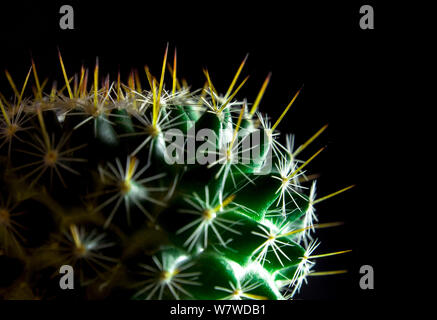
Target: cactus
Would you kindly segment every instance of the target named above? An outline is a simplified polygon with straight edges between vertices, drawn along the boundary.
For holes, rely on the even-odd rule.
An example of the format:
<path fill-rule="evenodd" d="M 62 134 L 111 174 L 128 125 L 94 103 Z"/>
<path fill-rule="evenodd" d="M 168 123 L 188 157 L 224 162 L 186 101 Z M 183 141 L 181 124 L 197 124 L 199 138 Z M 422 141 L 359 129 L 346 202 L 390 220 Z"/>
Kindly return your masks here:
<path fill-rule="evenodd" d="M 319 243 L 313 237 L 314 229 L 334 226 L 340 223 L 317 224 L 314 207 L 317 203 L 350 188 L 346 188 L 319 199 L 315 197 L 315 182 L 304 170 L 323 148 L 304 161 L 296 157 L 328 127 L 323 127 L 305 143 L 294 150 L 294 135 L 287 135 L 283 144 L 277 127 L 299 95 L 300 89 L 273 125 L 258 109 L 270 77 L 266 78 L 253 105 L 235 98 L 247 79 L 237 83 L 246 59 L 241 64 L 226 94 L 217 94 L 207 69 L 205 87 L 194 91 L 176 77 L 176 50 L 173 63 L 167 62 L 168 46 L 166 47 L 160 78 L 156 78 L 145 68 L 149 90 L 142 89 L 138 72 L 132 72 L 126 84 L 121 83 L 119 73 L 116 81 L 100 80 L 98 61 L 92 75 L 84 67 L 70 79 L 60 54 L 58 59 L 66 85 L 45 90 L 46 82 L 40 82 L 34 61 L 21 87 L 16 86 L 9 72 L 5 72 L 14 94 L 10 101 L 1 95 L 0 140 L 1 169 L 0 226 L 0 256 L 4 270 L 0 278 L 0 295 L 7 299 L 59 298 L 70 293 L 59 288 L 60 266 L 73 266 L 76 297 L 88 299 L 118 298 L 133 299 L 291 299 L 312 270 L 316 258 L 345 252 L 312 255 Z M 199 141 L 196 136 L 203 128 L 214 134 L 215 141 Z M 168 138 L 173 131 L 185 142 L 169 151 L 172 141 Z M 203 163 L 194 159 L 198 156 L 215 156 L 216 160 Z M 167 67 L 171 76 L 171 89 L 164 85 Z M 33 81 L 33 98 L 23 97 Z M 247 146 L 252 140 L 258 143 Z"/>

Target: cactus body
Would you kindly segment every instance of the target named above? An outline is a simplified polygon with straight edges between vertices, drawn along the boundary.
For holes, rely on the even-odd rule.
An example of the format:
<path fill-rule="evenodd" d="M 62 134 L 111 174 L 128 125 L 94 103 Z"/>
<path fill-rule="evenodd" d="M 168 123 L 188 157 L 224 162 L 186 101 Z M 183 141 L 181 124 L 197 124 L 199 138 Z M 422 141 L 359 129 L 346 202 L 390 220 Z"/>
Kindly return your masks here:
<path fill-rule="evenodd" d="M 310 233 L 314 228 L 314 183 L 310 193 L 304 185 L 306 162 L 296 159 L 292 144 L 282 145 L 277 127 L 282 117 L 272 127 L 265 116 L 234 97 L 239 87 L 222 96 L 216 92 L 207 71 L 208 86 L 202 91 L 193 91 L 180 85 L 174 72 L 171 79 L 173 89 L 165 89 L 164 74 L 157 80 L 148 73 L 150 90 L 142 90 L 132 74 L 127 84 L 105 81 L 100 85 L 96 66 L 92 85 L 88 84 L 88 72 L 83 69 L 65 88 L 44 94 L 34 67 L 34 97 L 25 99 L 18 91 L 12 101 L 0 100 L 2 114 L 0 121 L 1 168 L 0 245 L 4 266 L 17 270 L 17 261 L 25 267 L 9 281 L 0 283 L 0 292 L 7 298 L 50 298 L 62 296 L 56 282 L 52 285 L 61 265 L 71 265 L 74 269 L 78 295 L 87 298 L 121 297 L 139 299 L 278 299 L 291 298 L 299 287 L 313 264 L 309 256 L 318 243 L 313 242 Z M 176 128 L 186 140 L 183 150 L 172 149 L 170 156 L 168 133 Z M 216 140 L 209 144 L 195 137 L 203 128 L 213 133 Z M 193 159 L 196 155 L 216 155 L 216 161 L 205 163 Z M 245 142 L 253 140 L 257 133 L 260 137 L 257 144 L 241 149 Z M 261 172 L 270 161 L 273 167 L 266 173 Z M 239 157 L 247 162 L 235 161 Z"/>

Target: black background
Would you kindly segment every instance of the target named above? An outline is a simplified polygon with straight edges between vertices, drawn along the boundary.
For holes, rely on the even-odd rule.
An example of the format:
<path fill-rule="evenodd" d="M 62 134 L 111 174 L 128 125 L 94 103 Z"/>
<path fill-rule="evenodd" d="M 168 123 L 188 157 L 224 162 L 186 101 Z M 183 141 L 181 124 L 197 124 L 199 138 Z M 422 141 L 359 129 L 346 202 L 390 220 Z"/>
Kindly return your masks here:
<path fill-rule="evenodd" d="M 384 282 L 387 270 L 384 258 L 384 242 L 391 210 L 389 202 L 382 201 L 388 196 L 386 183 L 391 173 L 387 158 L 392 147 L 388 124 L 394 120 L 386 89 L 391 66 L 390 47 L 390 28 L 384 19 L 388 14 L 386 9 L 369 1 L 362 3 L 358 1 L 339 4 L 325 4 L 277 1 L 205 2 L 196 4 L 188 2 L 124 1 L 66 1 L 33 2 L 15 1 L 7 6 L 3 2 L 0 7 L 0 70 L 7 68 L 18 83 L 22 83 L 30 64 L 30 56 L 35 59 L 40 77 L 62 80 L 57 54 L 57 46 L 61 50 L 69 75 L 79 70 L 82 63 L 92 68 L 98 55 L 102 73 L 114 77 L 119 69 L 125 80 L 132 67 L 142 71 L 145 64 L 149 65 L 153 74 L 159 73 L 166 42 L 170 44 L 170 54 L 175 46 L 178 52 L 178 75 L 184 77 L 196 89 L 204 84 L 203 67 L 208 67 L 215 86 L 221 92 L 225 91 L 244 56 L 249 52 L 249 58 L 243 74 L 252 76 L 238 96 L 253 101 L 267 73 L 272 71 L 272 79 L 259 109 L 276 119 L 298 89 L 304 84 L 303 92 L 279 128 L 283 132 L 291 132 L 297 134 L 297 142 L 303 142 L 325 124 L 329 122 L 329 129 L 301 156 L 308 157 L 322 146 L 328 147 L 308 169 L 321 174 L 317 192 L 321 196 L 355 183 L 357 187 L 317 206 L 317 212 L 321 222 L 344 221 L 345 225 L 339 228 L 319 230 L 317 235 L 322 242 L 318 253 L 349 249 L 353 250 L 351 254 L 317 260 L 317 270 L 349 269 L 349 274 L 335 276 L 310 278 L 308 286 L 303 286 L 299 299 L 376 300 L 386 288 Z M 359 25 L 359 9 L 362 4 L 373 4 L 375 11 L 375 30 L 360 30 Z M 60 30 L 59 25 L 59 7 L 64 4 L 71 4 L 75 11 L 75 30 Z M 375 268 L 375 290 L 361 290 L 359 286 L 359 267 L 367 263 Z M 0 81 L 2 92 L 7 96 L 11 94 L 3 75 Z"/>

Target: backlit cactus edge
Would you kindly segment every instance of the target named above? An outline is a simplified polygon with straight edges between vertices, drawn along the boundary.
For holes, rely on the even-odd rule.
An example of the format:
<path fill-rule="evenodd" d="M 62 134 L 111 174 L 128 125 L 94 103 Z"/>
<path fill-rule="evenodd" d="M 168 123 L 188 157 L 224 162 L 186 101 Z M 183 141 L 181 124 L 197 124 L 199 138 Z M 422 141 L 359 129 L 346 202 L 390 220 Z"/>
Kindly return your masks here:
<path fill-rule="evenodd" d="M 179 82 L 176 73 L 176 50 L 171 64 L 167 59 L 167 46 L 160 76 L 156 80 L 146 66 L 148 90 L 142 90 L 138 72 L 132 72 L 126 84 L 106 78 L 101 81 L 97 62 L 93 74 L 84 69 L 69 79 L 60 54 L 60 66 L 66 81 L 64 87 L 45 90 L 46 82 L 40 82 L 34 62 L 21 87 L 5 72 L 14 94 L 11 100 L 1 94 L 0 140 L 1 172 L 0 223 L 0 260 L 4 270 L 15 270 L 0 281 L 0 295 L 7 299 L 50 299 L 62 296 L 63 292 L 59 287 L 59 267 L 70 264 L 74 270 L 76 295 L 84 299 L 119 298 L 148 299 L 291 299 L 307 276 L 316 273 L 311 270 L 315 258 L 343 252 L 313 255 L 318 243 L 312 239 L 313 229 L 338 225 L 334 223 L 315 224 L 314 204 L 350 188 L 346 188 L 319 199 L 315 199 L 315 180 L 305 174 L 306 167 L 322 150 L 302 162 L 297 157 L 326 127 L 321 129 L 303 145 L 293 149 L 293 135 L 287 135 L 283 144 L 277 127 L 298 96 L 298 92 L 273 125 L 257 110 L 269 80 L 268 76 L 253 104 L 236 100 L 236 94 L 248 78 L 237 84 L 246 59 L 242 62 L 225 96 L 217 93 L 207 70 L 204 88 L 192 92 L 185 81 Z M 202 164 L 188 159 L 188 141 L 184 150 L 172 150 L 185 161 L 172 163 L 168 162 L 166 131 L 177 129 L 185 139 L 193 138 L 191 146 L 195 152 L 205 147 L 205 141 L 197 141 L 191 136 L 203 129 L 211 129 L 217 137 L 211 153 L 216 155 L 216 162 Z M 243 149 L 244 141 L 253 140 L 256 132 L 260 138 L 257 144 Z M 23 98 L 28 89 L 33 87 L 33 98 Z M 163 85 L 167 74 L 172 88 Z M 264 172 L 268 161 L 272 169 Z M 246 163 L 234 161 L 245 157 Z"/>

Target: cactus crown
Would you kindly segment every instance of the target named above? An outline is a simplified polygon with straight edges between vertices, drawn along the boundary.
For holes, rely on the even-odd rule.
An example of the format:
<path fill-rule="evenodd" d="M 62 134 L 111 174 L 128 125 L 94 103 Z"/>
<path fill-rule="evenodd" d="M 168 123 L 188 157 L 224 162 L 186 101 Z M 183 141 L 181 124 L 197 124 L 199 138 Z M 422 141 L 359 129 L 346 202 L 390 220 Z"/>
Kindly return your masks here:
<path fill-rule="evenodd" d="M 273 125 L 258 109 L 270 78 L 269 74 L 252 106 L 235 98 L 247 79 L 237 83 L 246 59 L 241 64 L 226 93 L 221 96 L 215 89 L 209 72 L 205 70 L 206 83 L 203 89 L 192 91 L 185 81 L 179 81 L 176 72 L 176 51 L 172 64 L 167 61 L 167 46 L 160 76 L 156 78 L 145 68 L 149 90 L 143 89 L 137 72 L 132 72 L 126 84 L 120 81 L 100 80 L 98 62 L 91 74 L 85 67 L 70 79 L 59 54 L 65 86 L 46 90 L 46 81 L 40 82 L 34 62 L 20 89 L 6 72 L 14 94 L 12 101 L 1 95 L 0 139 L 1 157 L 0 248 L 4 256 L 24 262 L 23 274 L 1 291 L 7 298 L 13 295 L 24 298 L 57 296 L 59 290 L 46 285 L 62 264 L 73 266 L 80 294 L 90 298 L 112 295 L 138 299 L 286 299 L 293 297 L 311 271 L 315 258 L 339 253 L 312 255 L 319 243 L 311 237 L 315 229 L 334 226 L 339 223 L 315 224 L 315 204 L 351 187 L 316 200 L 315 183 L 304 169 L 324 148 L 303 162 L 298 155 L 328 127 L 323 127 L 301 146 L 294 148 L 294 135 L 288 135 L 282 143 L 278 126 L 299 95 L 300 89 Z M 33 77 L 33 99 L 23 96 Z M 171 77 L 171 87 L 164 84 L 167 66 Z M 215 138 L 206 140 L 198 134 L 204 130 Z M 170 138 L 181 139 L 182 144 L 174 144 Z"/>

